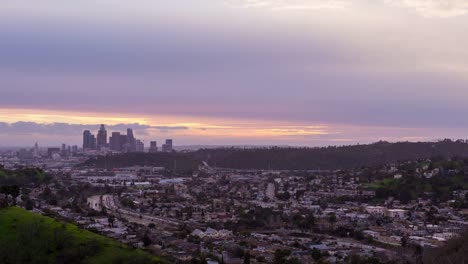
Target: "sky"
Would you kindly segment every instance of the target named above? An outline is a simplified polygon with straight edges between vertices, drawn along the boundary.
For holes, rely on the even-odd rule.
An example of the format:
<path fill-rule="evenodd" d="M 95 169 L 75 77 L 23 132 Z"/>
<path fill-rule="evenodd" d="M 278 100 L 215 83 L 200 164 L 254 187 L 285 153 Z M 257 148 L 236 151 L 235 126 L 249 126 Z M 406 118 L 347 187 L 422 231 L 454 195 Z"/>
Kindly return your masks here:
<path fill-rule="evenodd" d="M 421 141 L 448 138 L 468 138 L 468 36 L 468 1 L 464 0 L 156 0 L 86 0 L 74 1 L 52 0 L 31 1 L 23 0 L 3 0 L 0 6 L 0 146 L 31 146 L 37 141 L 40 145 L 81 144 L 83 129 L 91 129 L 96 133 L 101 123 L 108 125 L 108 131 L 123 131 L 130 126 L 145 143 L 173 138 L 176 145 L 276 145 L 309 146 L 344 145 L 379 141 Z"/>

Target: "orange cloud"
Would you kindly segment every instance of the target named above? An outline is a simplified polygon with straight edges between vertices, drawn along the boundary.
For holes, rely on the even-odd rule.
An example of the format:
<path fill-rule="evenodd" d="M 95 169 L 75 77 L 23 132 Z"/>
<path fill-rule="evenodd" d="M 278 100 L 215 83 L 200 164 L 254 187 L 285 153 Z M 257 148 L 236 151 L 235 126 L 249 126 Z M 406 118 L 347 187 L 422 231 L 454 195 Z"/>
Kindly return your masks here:
<path fill-rule="evenodd" d="M 153 116 L 119 115 L 108 113 L 90 113 L 63 111 L 27 109 L 6 109 L 4 108 L 0 110 L 0 121 L 8 123 L 12 123 L 21 121 L 45 124 L 56 123 L 65 123 L 86 125 L 101 124 L 113 125 L 120 124 L 132 124 L 136 123 L 154 127 L 149 129 L 151 135 L 160 132 L 160 127 L 185 127 L 188 129 L 181 131 L 171 131 L 172 134 L 179 135 L 183 135 L 211 137 L 264 138 L 277 138 L 284 137 L 324 135 L 332 134 L 329 127 L 324 125 L 304 126 L 296 124 L 258 120 L 225 119 L 213 118 L 208 117 L 204 118 L 177 116 Z"/>

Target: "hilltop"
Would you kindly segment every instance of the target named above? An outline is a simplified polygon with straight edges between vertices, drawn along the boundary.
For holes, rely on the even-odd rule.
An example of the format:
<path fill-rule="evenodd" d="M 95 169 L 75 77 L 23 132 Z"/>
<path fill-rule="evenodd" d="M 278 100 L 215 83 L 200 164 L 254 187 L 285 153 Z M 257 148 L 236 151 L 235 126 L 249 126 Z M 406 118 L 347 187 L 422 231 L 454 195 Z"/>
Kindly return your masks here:
<path fill-rule="evenodd" d="M 227 148 L 203 149 L 186 153 L 132 153 L 98 157 L 89 160 L 81 165 L 88 166 L 94 166 L 102 168 L 112 168 L 138 165 L 163 166 L 170 170 L 174 169 L 187 171 L 196 169 L 204 160 L 211 166 L 238 169 L 271 169 L 294 170 L 335 169 L 348 169 L 365 166 L 375 166 L 409 160 L 413 160 L 437 157 L 443 158 L 468 157 L 468 143 L 462 140 L 455 141 L 449 140 L 444 140 L 437 142 L 402 142 L 392 143 L 381 141 L 376 143 L 364 145 L 336 146 L 311 148 L 277 147 L 253 148 Z"/>
<path fill-rule="evenodd" d="M 131 249 L 110 239 L 88 231 L 79 228 L 75 225 L 57 221 L 49 217 L 33 213 L 17 207 L 0 208 L 0 262 L 5 264 L 12 263 L 85 263 L 89 264 L 134 263 L 162 263 L 158 258 L 154 257 L 145 252 Z"/>

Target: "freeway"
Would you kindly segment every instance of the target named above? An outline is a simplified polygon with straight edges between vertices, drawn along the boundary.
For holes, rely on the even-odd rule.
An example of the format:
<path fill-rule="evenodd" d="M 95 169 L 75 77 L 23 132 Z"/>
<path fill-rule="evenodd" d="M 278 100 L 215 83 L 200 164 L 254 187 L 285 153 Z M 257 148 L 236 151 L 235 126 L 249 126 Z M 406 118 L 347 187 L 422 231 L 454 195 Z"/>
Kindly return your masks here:
<path fill-rule="evenodd" d="M 122 208 L 116 201 L 116 197 L 112 195 L 102 195 L 102 206 L 108 210 L 112 212 L 117 213 L 128 220 L 128 221 L 146 225 L 150 223 L 156 223 L 169 225 L 174 226 L 178 226 L 183 224 L 184 222 L 169 218 L 152 216 L 144 214 L 139 213 L 128 209 Z"/>

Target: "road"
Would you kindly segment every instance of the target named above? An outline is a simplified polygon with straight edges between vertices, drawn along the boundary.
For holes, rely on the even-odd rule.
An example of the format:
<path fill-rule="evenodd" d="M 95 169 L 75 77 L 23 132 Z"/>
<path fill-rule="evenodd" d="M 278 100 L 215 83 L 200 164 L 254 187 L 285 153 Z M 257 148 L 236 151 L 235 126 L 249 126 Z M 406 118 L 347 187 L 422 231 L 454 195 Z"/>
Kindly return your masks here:
<path fill-rule="evenodd" d="M 151 223 L 155 223 L 168 225 L 173 226 L 178 226 L 183 224 L 184 222 L 169 218 L 152 216 L 144 214 L 139 213 L 128 209 L 122 208 L 116 201 L 116 197 L 112 195 L 102 195 L 102 206 L 108 210 L 115 213 L 119 214 L 130 222 L 135 222 L 140 224 L 147 225 Z"/>

